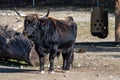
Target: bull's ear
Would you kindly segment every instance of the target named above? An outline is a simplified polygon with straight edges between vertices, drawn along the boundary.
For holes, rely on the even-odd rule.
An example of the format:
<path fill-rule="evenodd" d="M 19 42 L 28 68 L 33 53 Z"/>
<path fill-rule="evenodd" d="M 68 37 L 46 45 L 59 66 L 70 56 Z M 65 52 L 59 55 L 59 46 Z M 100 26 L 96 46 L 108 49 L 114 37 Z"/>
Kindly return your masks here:
<path fill-rule="evenodd" d="M 38 19 L 38 15 L 36 14 L 34 14 L 33 17 L 34 19 Z"/>

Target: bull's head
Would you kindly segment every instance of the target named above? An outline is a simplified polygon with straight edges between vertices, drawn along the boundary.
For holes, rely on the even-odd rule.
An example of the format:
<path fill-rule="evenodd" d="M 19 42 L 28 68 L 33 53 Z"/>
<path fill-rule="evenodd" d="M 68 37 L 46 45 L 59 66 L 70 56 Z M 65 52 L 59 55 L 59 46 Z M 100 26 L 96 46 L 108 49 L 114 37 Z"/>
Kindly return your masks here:
<path fill-rule="evenodd" d="M 48 22 L 49 9 L 48 12 L 44 17 L 38 18 L 40 17 L 36 14 L 22 15 L 15 9 L 17 8 L 14 8 L 15 12 L 21 17 L 25 18 L 24 23 L 24 28 L 23 35 L 27 36 L 28 37 L 32 35 L 37 29 L 41 28 L 43 31 L 47 29 L 44 27 L 49 25 L 48 24 L 49 20 Z"/>
<path fill-rule="evenodd" d="M 20 17 L 25 18 L 24 23 L 24 28 L 23 35 L 27 36 L 27 37 L 31 36 L 32 33 L 35 32 L 36 28 L 37 29 L 39 21 L 38 23 L 38 15 L 36 14 L 22 15 L 15 9 L 17 8 L 14 8 L 15 11 Z"/>
<path fill-rule="evenodd" d="M 36 30 L 37 29 L 39 24 L 38 19 L 38 15 L 36 14 L 29 14 L 31 15 L 27 15 L 25 18 L 24 23 L 24 28 L 23 35 L 27 36 L 31 36 Z"/>

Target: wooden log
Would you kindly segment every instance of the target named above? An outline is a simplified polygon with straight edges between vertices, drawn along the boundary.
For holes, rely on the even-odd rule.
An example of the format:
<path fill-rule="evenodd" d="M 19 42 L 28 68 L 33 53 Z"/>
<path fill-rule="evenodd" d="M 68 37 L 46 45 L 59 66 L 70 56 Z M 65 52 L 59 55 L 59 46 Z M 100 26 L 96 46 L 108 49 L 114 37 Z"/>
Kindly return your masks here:
<path fill-rule="evenodd" d="M 29 39 L 25 37 L 20 33 L 16 32 L 12 30 L 8 30 L 8 29 L 4 27 L 5 28 L 1 28 L 0 31 L 0 58 L 11 59 L 21 60 L 27 62 L 27 63 L 32 65 L 35 66 L 37 64 L 39 64 L 39 58 L 37 52 L 35 50 L 34 45 Z"/>

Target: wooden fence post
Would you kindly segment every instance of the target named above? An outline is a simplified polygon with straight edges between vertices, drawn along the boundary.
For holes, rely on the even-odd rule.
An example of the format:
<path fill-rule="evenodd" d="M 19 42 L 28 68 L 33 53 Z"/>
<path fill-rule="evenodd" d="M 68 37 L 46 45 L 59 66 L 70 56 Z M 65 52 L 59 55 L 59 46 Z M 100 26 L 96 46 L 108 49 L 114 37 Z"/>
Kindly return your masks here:
<path fill-rule="evenodd" d="M 120 0 L 115 0 L 115 40 L 116 42 L 120 42 Z"/>

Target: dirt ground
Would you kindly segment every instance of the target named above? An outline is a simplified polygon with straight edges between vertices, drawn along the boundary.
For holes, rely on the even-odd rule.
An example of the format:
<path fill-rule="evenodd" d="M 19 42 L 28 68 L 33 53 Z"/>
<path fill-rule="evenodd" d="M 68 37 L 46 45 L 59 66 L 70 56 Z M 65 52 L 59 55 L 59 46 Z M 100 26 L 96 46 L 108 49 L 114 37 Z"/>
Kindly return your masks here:
<path fill-rule="evenodd" d="M 44 74 L 40 74 L 38 70 L 39 70 L 38 66 L 36 69 L 35 67 L 29 68 L 24 67 L 22 68 L 16 67 L 0 66 L 0 80 L 31 80 L 120 80 L 120 53 L 118 52 L 87 52 L 85 53 L 76 53 L 75 56 L 75 62 L 74 67 L 72 67 L 69 73 L 63 73 L 63 71 L 59 68 L 57 67 L 54 74 L 48 74 L 48 68 L 46 68 L 46 70 Z"/>
<path fill-rule="evenodd" d="M 81 53 L 75 53 L 74 65 L 75 66 L 71 68 L 69 73 L 63 73 L 60 67 L 62 64 L 61 62 L 56 60 L 55 63 L 55 73 L 53 74 L 48 74 L 48 68 L 46 68 L 46 70 L 44 74 L 40 74 L 38 70 L 40 69 L 37 67 L 16 67 L 4 66 L 0 65 L 0 80 L 120 80 L 120 47 L 119 45 L 113 46 L 102 46 L 96 45 L 98 46 L 91 45 L 87 46 L 81 45 L 80 44 L 79 49 L 81 48 L 85 49 L 85 52 Z M 50 12 L 50 16 L 57 18 L 63 18 L 68 16 L 68 15 L 73 17 L 78 26 L 78 29 L 77 42 L 112 42 L 115 40 L 114 35 L 114 28 L 115 30 L 114 23 L 114 13 L 109 13 L 109 33 L 108 37 L 104 39 L 100 39 L 91 35 L 90 32 L 90 10 L 86 10 L 76 9 L 78 10 L 71 9 L 71 8 L 65 11 L 64 8 L 60 10 L 54 9 Z M 21 32 L 23 28 L 20 26 L 23 26 L 23 17 L 22 19 L 17 16 L 14 12 L 15 11 L 7 10 L 6 11 L 0 10 L 0 24 L 3 25 L 9 25 L 9 27 L 20 32 Z M 44 12 L 45 14 L 46 10 L 37 10 L 31 9 L 33 10 L 22 10 L 27 14 L 32 13 L 36 13 L 44 15 Z"/>

